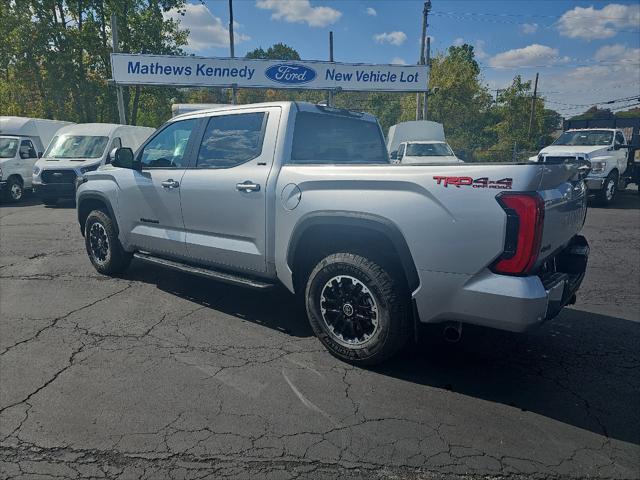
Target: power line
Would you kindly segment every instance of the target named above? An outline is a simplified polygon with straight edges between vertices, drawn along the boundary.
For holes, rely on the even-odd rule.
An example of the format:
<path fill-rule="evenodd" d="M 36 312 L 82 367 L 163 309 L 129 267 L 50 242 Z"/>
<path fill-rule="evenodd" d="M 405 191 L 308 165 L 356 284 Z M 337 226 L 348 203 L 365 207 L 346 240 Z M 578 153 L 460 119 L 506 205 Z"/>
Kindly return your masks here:
<path fill-rule="evenodd" d="M 560 18 L 556 15 L 525 14 L 511 13 L 501 13 L 479 12 L 470 12 L 438 11 L 436 10 L 432 12 L 435 13 L 445 15 L 454 15 L 477 16 L 509 17 L 541 18 Z M 599 19 L 616 20 L 624 20 L 628 18 L 628 16 L 614 16 L 608 17 L 598 16 Z"/>

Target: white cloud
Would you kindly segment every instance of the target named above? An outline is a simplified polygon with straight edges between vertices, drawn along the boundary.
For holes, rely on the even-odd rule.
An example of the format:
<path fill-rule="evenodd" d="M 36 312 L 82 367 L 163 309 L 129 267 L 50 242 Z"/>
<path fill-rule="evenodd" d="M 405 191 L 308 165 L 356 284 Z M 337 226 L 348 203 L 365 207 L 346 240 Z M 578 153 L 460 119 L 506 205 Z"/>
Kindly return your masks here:
<path fill-rule="evenodd" d="M 480 60 L 488 59 L 489 55 L 484 49 L 485 45 L 485 41 L 483 40 L 476 40 L 475 44 L 474 45 L 474 50 L 475 56 Z"/>
<path fill-rule="evenodd" d="M 465 43 L 464 38 L 460 37 L 459 37 L 455 39 L 453 43 L 454 46 L 460 46 L 464 44 Z"/>
<path fill-rule="evenodd" d="M 640 61 L 640 48 L 632 48 L 619 44 L 614 44 L 601 47 L 595 53 L 592 59 L 596 62 L 608 62 L 604 64 L 597 64 L 567 69 L 559 73 L 542 77 L 541 91 L 543 96 L 549 100 L 547 107 L 558 111 L 565 116 L 572 116 L 586 111 L 589 107 L 584 105 L 600 105 L 604 108 L 620 108 L 630 102 L 621 102 L 613 104 L 604 103 L 610 100 L 632 96 L 640 96 L 640 70 L 637 65 Z"/>
<path fill-rule="evenodd" d="M 561 63 L 566 63 L 570 59 L 567 57 L 560 57 L 558 49 L 553 48 L 543 45 L 537 44 L 533 44 L 523 48 L 509 50 L 498 54 L 494 56 L 489 60 L 489 64 L 494 67 L 503 68 L 542 65 L 551 65 Z"/>
<path fill-rule="evenodd" d="M 258 0 L 255 5 L 259 8 L 272 11 L 271 18 L 277 20 L 283 20 L 290 23 L 306 23 L 312 27 L 325 27 L 338 21 L 342 15 L 341 11 L 325 6 L 320 6 L 312 7 L 309 0 Z"/>
<path fill-rule="evenodd" d="M 561 35 L 573 38 L 579 38 L 589 40 L 610 38 L 616 35 L 620 29 L 636 29 L 640 23 L 640 5 L 636 4 L 627 5 L 615 4 L 609 4 L 599 10 L 593 7 L 576 7 L 564 13 L 558 22 L 558 29 Z"/>
<path fill-rule="evenodd" d="M 640 48 L 629 48 L 624 45 L 618 44 L 609 45 L 599 48 L 594 55 L 594 60 L 601 62 L 633 63 L 637 66 L 640 62 Z"/>
<path fill-rule="evenodd" d="M 368 7 L 365 11 L 367 15 L 372 16 L 377 16 L 377 12 L 374 8 L 370 7 Z"/>
<path fill-rule="evenodd" d="M 188 45 L 189 49 L 196 51 L 214 47 L 229 47 L 229 32 L 227 26 L 223 23 L 221 19 L 213 15 L 209 9 L 203 4 L 191 4 L 187 3 L 184 7 L 185 14 L 181 15 L 175 8 L 163 14 L 165 19 L 172 19 L 179 22 L 181 27 L 189 30 Z M 237 32 L 236 29 L 240 25 L 234 22 L 234 43 L 237 44 L 241 42 L 250 40 L 249 36 Z"/>
<path fill-rule="evenodd" d="M 521 25 L 521 29 L 522 33 L 527 34 L 533 34 L 537 32 L 539 25 L 536 23 L 525 23 Z"/>
<path fill-rule="evenodd" d="M 387 33 L 382 33 L 374 35 L 374 40 L 378 43 L 382 44 L 383 43 L 387 43 L 398 46 L 403 44 L 406 40 L 407 36 L 404 32 L 400 31 L 395 31 Z"/>
<path fill-rule="evenodd" d="M 406 65 L 407 63 L 405 60 L 399 57 L 395 57 L 391 59 L 391 64 L 396 65 Z"/>

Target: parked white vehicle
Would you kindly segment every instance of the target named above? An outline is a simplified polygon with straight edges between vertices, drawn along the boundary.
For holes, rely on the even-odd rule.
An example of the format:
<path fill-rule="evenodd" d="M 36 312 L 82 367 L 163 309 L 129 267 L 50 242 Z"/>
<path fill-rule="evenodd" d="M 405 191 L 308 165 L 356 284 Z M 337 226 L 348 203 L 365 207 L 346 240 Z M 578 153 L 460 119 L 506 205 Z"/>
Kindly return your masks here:
<path fill-rule="evenodd" d="M 445 139 L 443 124 L 425 120 L 403 122 L 390 127 L 387 137 L 387 148 L 392 163 L 411 164 L 460 163 L 463 161 L 458 159 Z"/>
<path fill-rule="evenodd" d="M 460 163 L 463 161 L 456 157 L 450 146 L 446 142 L 436 141 L 410 141 L 410 142 L 401 142 L 396 152 L 392 152 L 391 158 L 397 163 L 406 164 L 424 164 L 447 163 Z"/>
<path fill-rule="evenodd" d="M 0 116 L 0 192 L 11 201 L 17 202 L 22 199 L 24 191 L 31 188 L 33 167 L 36 162 L 43 154 L 46 147 L 59 129 L 72 123 L 62 121 L 32 118 L 9 116 Z"/>
<path fill-rule="evenodd" d="M 114 148 L 127 147 L 135 150 L 156 130 L 152 128 L 114 124 L 94 123 L 73 125 L 60 129 L 49 145 L 43 157 L 33 166 L 32 175 L 32 181 L 34 192 L 39 195 L 45 205 L 52 205 L 62 198 L 71 199 L 75 197 L 75 180 L 77 176 L 90 171 L 97 170 L 100 166 L 110 162 L 109 154 Z"/>
<path fill-rule="evenodd" d="M 551 145 L 542 149 L 537 156 L 529 158 L 532 161 L 550 163 L 563 163 L 577 159 L 583 159 L 589 161 L 591 165 L 591 171 L 585 180 L 590 194 L 594 194 L 601 204 L 608 205 L 613 202 L 617 189 L 626 189 L 625 171 L 628 165 L 628 150 L 629 146 L 622 131 L 618 129 L 585 129 L 567 130 Z"/>

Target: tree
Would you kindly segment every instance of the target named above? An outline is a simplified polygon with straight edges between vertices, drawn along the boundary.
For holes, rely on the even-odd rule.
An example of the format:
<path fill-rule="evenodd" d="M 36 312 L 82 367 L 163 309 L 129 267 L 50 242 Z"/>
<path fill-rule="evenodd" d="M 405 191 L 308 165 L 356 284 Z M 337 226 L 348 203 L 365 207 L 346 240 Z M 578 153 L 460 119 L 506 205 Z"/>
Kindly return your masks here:
<path fill-rule="evenodd" d="M 494 136 L 487 127 L 490 122 L 492 98 L 487 88 L 482 84 L 479 67 L 475 57 L 473 46 L 465 44 L 460 46 L 450 46 L 446 53 L 437 55 L 432 59 L 429 82 L 428 119 L 442 123 L 449 142 L 455 150 L 472 151 L 479 148 L 485 148 L 493 142 Z M 405 95 L 402 99 L 402 110 L 401 121 L 414 120 L 415 110 L 415 95 Z"/>
<path fill-rule="evenodd" d="M 180 30 L 178 22 L 164 19 L 163 13 L 173 8 L 182 9 L 186 0 L 79 0 L 73 1 L 56 0 L 16 0 L 12 2 L 3 2 L 0 13 L 0 34 L 3 40 L 3 47 L 0 52 L 0 110 L 11 114 L 65 119 L 80 122 L 113 122 L 118 120 L 114 89 L 106 84 L 111 75 L 110 55 L 111 49 L 110 16 L 114 13 L 118 19 L 122 51 L 136 53 L 182 54 L 181 46 L 186 44 L 187 30 Z M 125 88 L 125 98 L 129 122 L 136 124 L 139 110 L 151 111 L 148 107 L 166 104 L 168 99 L 176 95 L 175 89 L 144 88 L 136 87 L 132 93 Z M 154 115 L 146 112 L 144 122 L 156 126 L 167 118 L 168 108 L 162 108 Z"/>
<path fill-rule="evenodd" d="M 300 60 L 301 58 L 296 50 L 283 43 L 277 43 L 270 47 L 265 52 L 261 47 L 249 52 L 245 55 L 245 58 L 252 59 L 260 59 L 283 60 Z"/>

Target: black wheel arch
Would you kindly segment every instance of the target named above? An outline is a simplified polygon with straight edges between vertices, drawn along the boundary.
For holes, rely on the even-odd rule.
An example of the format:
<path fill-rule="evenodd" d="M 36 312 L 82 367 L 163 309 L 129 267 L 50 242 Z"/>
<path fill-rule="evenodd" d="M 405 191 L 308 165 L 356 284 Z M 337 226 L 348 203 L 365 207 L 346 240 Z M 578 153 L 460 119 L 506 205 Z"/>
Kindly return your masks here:
<path fill-rule="evenodd" d="M 81 194 L 77 200 L 77 215 L 80 229 L 82 234 L 84 235 L 84 225 L 89 214 L 94 210 L 100 210 L 106 213 L 113 221 L 116 235 L 119 234 L 119 229 L 114 211 L 111 202 L 105 195 L 94 192 L 88 192 L 90 193 Z"/>
<path fill-rule="evenodd" d="M 320 231 L 324 233 L 333 232 L 340 234 L 347 232 L 365 235 L 365 240 L 375 239 L 386 242 L 392 251 L 383 252 L 389 256 L 397 256 L 408 287 L 412 292 L 419 286 L 419 278 L 413 258 L 404 236 L 397 225 L 387 218 L 373 214 L 361 212 L 341 211 L 320 211 L 307 214 L 300 219 L 294 228 L 287 250 L 287 263 L 294 274 L 294 287 L 297 282 L 295 276 L 299 272 L 301 255 L 309 254 L 307 241 L 311 239 L 319 241 L 315 234 Z"/>

